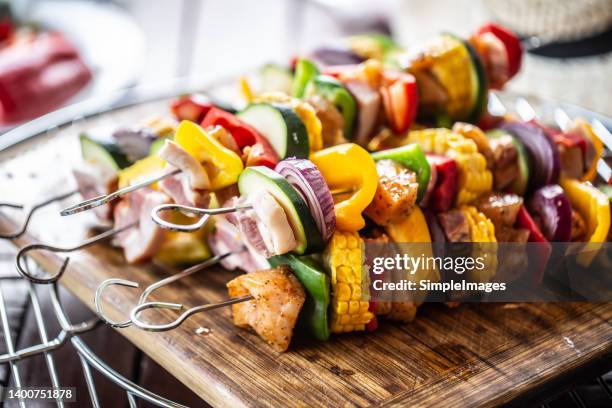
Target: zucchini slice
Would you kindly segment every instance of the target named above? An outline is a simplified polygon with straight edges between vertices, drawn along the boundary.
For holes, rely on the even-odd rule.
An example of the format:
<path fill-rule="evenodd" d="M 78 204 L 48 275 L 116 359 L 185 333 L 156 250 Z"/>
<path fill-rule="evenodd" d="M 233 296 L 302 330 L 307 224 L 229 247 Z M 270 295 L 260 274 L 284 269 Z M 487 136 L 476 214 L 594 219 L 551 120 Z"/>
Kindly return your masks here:
<path fill-rule="evenodd" d="M 267 139 L 278 154 L 281 160 L 287 157 L 308 158 L 309 150 L 309 142 L 306 127 L 294 111 L 289 106 L 278 104 L 256 103 L 248 106 L 241 112 L 237 116 L 260 132 Z"/>
<path fill-rule="evenodd" d="M 273 196 L 283 208 L 294 233 L 297 244 L 297 248 L 293 251 L 297 254 L 313 253 L 324 249 L 324 243 L 316 224 L 305 201 L 288 181 L 282 176 L 276 172 L 264 166 L 245 167 L 238 180 L 238 187 L 241 195 L 248 195 L 257 191 L 265 190 Z"/>
<path fill-rule="evenodd" d="M 124 154 L 119 151 L 117 145 L 102 143 L 95 141 L 86 134 L 81 134 L 79 137 L 81 152 L 83 158 L 87 163 L 97 167 L 101 167 L 115 173 L 130 164 Z"/>
<path fill-rule="evenodd" d="M 487 79 L 484 66 L 479 56 L 473 48 L 466 40 L 462 42 L 468 51 L 472 65 L 473 74 L 472 75 L 474 87 L 473 90 L 474 104 L 468 120 L 473 123 L 477 122 L 480 118 L 486 107 L 488 86 Z"/>

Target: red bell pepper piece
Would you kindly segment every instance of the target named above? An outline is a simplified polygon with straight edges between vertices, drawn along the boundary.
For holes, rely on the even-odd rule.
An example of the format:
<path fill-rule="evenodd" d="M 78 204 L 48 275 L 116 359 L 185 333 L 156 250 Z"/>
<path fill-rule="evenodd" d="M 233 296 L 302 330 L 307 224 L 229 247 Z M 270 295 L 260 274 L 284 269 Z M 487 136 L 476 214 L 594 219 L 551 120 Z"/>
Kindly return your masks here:
<path fill-rule="evenodd" d="M 452 206 L 457 192 L 457 185 L 458 171 L 457 166 L 454 160 L 448 157 L 434 154 L 427 154 L 426 157 L 431 166 L 435 166 L 437 174 L 437 180 L 429 201 L 431 209 L 437 213 L 449 211 Z"/>
<path fill-rule="evenodd" d="M 383 83 L 380 90 L 387 119 L 392 130 L 396 133 L 403 133 L 407 131 L 416 116 L 418 104 L 418 94 L 416 82 L 414 76 L 408 73 L 400 72 L 383 72 Z"/>
<path fill-rule="evenodd" d="M 176 98 L 170 102 L 170 110 L 177 120 L 188 120 L 197 123 L 201 122 L 213 106 L 208 100 L 207 98 L 202 95 L 194 94 L 188 94 Z"/>
<path fill-rule="evenodd" d="M 528 230 L 530 233 L 528 241 L 537 244 L 537 256 L 531 256 L 529 260 L 535 264 L 534 270 L 536 271 L 533 281 L 535 283 L 541 282 L 545 268 L 552 251 L 551 245 L 545 237 L 533 219 L 527 211 L 524 206 L 521 206 L 517 215 L 515 227 Z"/>
<path fill-rule="evenodd" d="M 505 48 L 508 61 L 508 71 L 510 79 L 517 74 L 521 67 L 523 51 L 520 40 L 514 33 L 503 27 L 498 25 L 489 23 L 482 26 L 478 29 L 477 34 L 480 35 L 486 33 L 490 33 L 494 35 L 502 42 Z"/>
<path fill-rule="evenodd" d="M 278 163 L 279 159 L 278 155 L 266 138 L 261 135 L 258 131 L 232 114 L 216 107 L 212 107 L 201 122 L 201 127 L 205 129 L 209 127 L 220 126 L 227 130 L 231 134 L 239 149 L 243 151 L 246 146 L 250 147 L 247 157 L 245 161 L 248 166 L 255 166 L 260 165 L 272 168 Z"/>

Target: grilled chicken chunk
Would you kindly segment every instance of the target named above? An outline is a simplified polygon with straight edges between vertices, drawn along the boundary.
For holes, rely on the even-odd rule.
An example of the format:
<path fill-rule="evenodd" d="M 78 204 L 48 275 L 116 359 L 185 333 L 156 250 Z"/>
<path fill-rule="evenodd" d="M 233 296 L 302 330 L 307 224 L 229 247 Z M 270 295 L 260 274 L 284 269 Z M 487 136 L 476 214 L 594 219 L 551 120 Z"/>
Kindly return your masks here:
<path fill-rule="evenodd" d="M 511 135 L 505 135 L 495 139 L 491 139 L 489 142 L 492 152 L 493 158 L 493 169 L 494 189 L 500 191 L 506 189 L 519 175 L 518 154 Z"/>
<path fill-rule="evenodd" d="M 529 230 L 514 228 L 518 213 L 523 203 L 522 197 L 514 194 L 491 193 L 481 197 L 475 202 L 477 209 L 488 217 L 494 225 L 496 238 L 498 242 L 517 242 L 524 243 L 528 241 L 529 235 Z"/>
<path fill-rule="evenodd" d="M 114 211 L 115 227 L 120 228 L 135 222 L 139 224 L 118 235 L 116 241 L 123 248 L 125 257 L 128 263 L 137 263 L 144 262 L 152 258 L 159 249 L 165 237 L 165 231 L 158 226 L 151 218 L 150 214 L 152 209 L 158 205 L 170 203 L 170 198 L 164 194 L 153 190 L 149 188 L 144 188 L 131 193 L 117 204 Z"/>
<path fill-rule="evenodd" d="M 258 220 L 257 225 L 267 247 L 272 255 L 278 255 L 286 253 L 296 248 L 297 244 L 294 233 L 288 220 L 285 211 L 271 194 L 266 191 L 260 191 L 250 196 L 249 200 L 253 206 L 253 210 L 256 215 Z"/>
<path fill-rule="evenodd" d="M 189 179 L 182 174 L 178 175 L 161 180 L 158 184 L 160 190 L 172 198 L 173 201 L 177 204 L 198 207 L 207 207 L 210 202 L 210 193 L 204 190 L 194 189 L 191 186 Z"/>
<path fill-rule="evenodd" d="M 522 197 L 514 194 L 490 193 L 479 198 L 475 203 L 478 210 L 488 217 L 493 223 L 496 228 L 499 226 L 512 226 L 515 224 L 518 212 L 523 203 Z"/>
<path fill-rule="evenodd" d="M 318 118 L 320 119 L 322 127 L 322 135 L 324 147 L 327 147 L 346 142 L 346 140 L 343 135 L 344 120 L 341 113 L 338 110 L 331 102 L 319 96 L 315 96 L 308 99 L 305 101 L 312 105 Z"/>
<path fill-rule="evenodd" d="M 383 226 L 387 225 L 392 222 L 406 217 L 411 211 L 415 204 L 418 191 L 418 186 L 415 173 L 405 168 L 392 160 L 381 160 L 376 163 L 379 179 L 376 193 L 373 200 L 365 211 L 365 214 L 377 224 Z"/>
<path fill-rule="evenodd" d="M 175 142 L 168 140 L 160 150 L 158 155 L 165 160 L 171 165 L 182 170 L 183 171 L 182 175 L 188 178 L 190 185 L 193 189 L 210 189 L 210 181 L 208 175 L 202 165 L 192 156 Z"/>
<path fill-rule="evenodd" d="M 438 214 L 438 219 L 448 241 L 451 242 L 470 242 L 470 233 L 468 221 L 463 212 L 459 210 L 451 210 L 447 212 Z"/>
<path fill-rule="evenodd" d="M 249 295 L 254 296 L 253 300 L 232 305 L 232 312 L 235 325 L 245 328 L 251 327 L 257 334 L 277 351 L 282 352 L 286 351 L 291 341 L 294 327 L 305 299 L 305 292 L 296 277 L 285 266 L 280 268 L 259 271 L 239 276 L 227 283 L 229 296 L 233 298 Z"/>
<path fill-rule="evenodd" d="M 73 169 L 73 173 L 79 192 L 84 200 L 91 199 L 101 195 L 106 195 L 117 189 L 117 176 L 115 172 L 108 171 L 101 167 L 90 165 L 83 165 Z M 105 205 L 94 208 L 94 213 L 100 221 L 105 222 L 112 221 L 113 204 L 110 203 Z"/>
<path fill-rule="evenodd" d="M 208 175 L 202 165 L 192 156 L 175 142 L 167 141 L 159 152 L 159 156 L 168 162 L 172 167 L 181 169 L 182 173 L 172 177 L 167 178 L 159 182 L 159 188 L 165 193 L 171 197 L 175 203 L 189 206 L 204 207 L 208 205 L 210 197 L 208 192 L 203 190 L 210 188 L 210 181 Z"/>
<path fill-rule="evenodd" d="M 252 272 L 263 269 L 269 268 L 269 264 L 264 256 L 254 250 L 251 246 L 244 242 L 239 228 L 228 220 L 229 213 L 225 215 L 218 215 L 214 217 L 215 221 L 215 230 L 210 234 L 208 234 L 208 245 L 214 255 L 223 255 L 231 252 L 231 255 L 225 258 L 220 262 L 223 267 L 228 270 L 242 269 L 246 272 Z"/>

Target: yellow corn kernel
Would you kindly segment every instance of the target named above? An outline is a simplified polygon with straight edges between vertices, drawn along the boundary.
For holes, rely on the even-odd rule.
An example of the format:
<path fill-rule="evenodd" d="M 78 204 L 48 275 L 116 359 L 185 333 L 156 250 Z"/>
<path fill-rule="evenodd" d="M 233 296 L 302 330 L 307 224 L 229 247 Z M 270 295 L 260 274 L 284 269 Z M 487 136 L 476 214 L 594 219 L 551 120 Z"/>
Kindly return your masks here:
<path fill-rule="evenodd" d="M 458 169 L 458 193 L 455 200 L 457 205 L 467 204 L 475 199 L 480 195 L 486 192 L 491 191 L 493 178 L 491 173 L 487 168 L 486 158 L 478 151 L 476 143 L 472 140 L 446 129 L 443 128 L 439 129 L 428 129 L 409 132 L 407 143 L 418 143 L 425 152 L 431 152 L 448 156 L 456 162 Z"/>
<path fill-rule="evenodd" d="M 331 330 L 336 333 L 352 331 L 363 328 L 373 317 L 372 313 L 368 311 L 369 302 L 367 288 L 368 282 L 362 271 L 362 240 L 357 233 L 340 232 L 336 231 L 329 242 L 324 255 L 327 267 L 330 273 L 332 285 L 331 302 Z"/>

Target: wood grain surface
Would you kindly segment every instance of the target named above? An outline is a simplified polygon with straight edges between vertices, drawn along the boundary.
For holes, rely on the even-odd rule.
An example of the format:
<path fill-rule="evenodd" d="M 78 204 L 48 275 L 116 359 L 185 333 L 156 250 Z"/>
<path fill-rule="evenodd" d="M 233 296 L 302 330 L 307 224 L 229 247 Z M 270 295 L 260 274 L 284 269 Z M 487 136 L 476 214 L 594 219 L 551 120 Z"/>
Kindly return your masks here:
<path fill-rule="evenodd" d="M 438 303 L 421 306 L 414 322 L 410 324 L 383 323 L 376 332 L 333 336 L 329 342 L 321 343 L 295 339 L 288 353 L 277 354 L 253 333 L 233 326 L 228 308 L 194 316 L 171 332 L 153 333 L 131 328 L 119 330 L 123 335 L 213 406 L 428 406 L 442 404 L 446 406 L 497 405 L 511 402 L 545 384 L 573 374 L 577 370 L 597 364 L 612 365 L 612 304 L 563 303 L 522 304 L 468 304 L 452 309 Z M 51 131 L 41 137 L 0 154 L 0 201 L 23 201 L 31 203 L 72 187 L 66 175 L 78 156 L 76 136 L 81 129 L 104 125 L 116 126 L 165 111 L 165 101 L 120 111 Z M 94 290 L 105 278 L 116 277 L 135 281 L 143 287 L 174 272 L 159 265 L 130 266 L 125 264 L 121 252 L 104 243 L 70 254 L 70 267 L 60 282 L 87 305 L 93 307 Z M 87 235 L 93 219 L 89 213 L 61 219 L 58 208 L 75 201 L 77 197 L 42 210 L 34 219 L 28 234 L 14 242 L 18 246 L 37 241 L 65 245 L 76 244 Z M 151 299 L 181 303 L 188 307 L 227 298 L 225 285 L 236 273 L 212 268 L 155 292 Z M 112 287 L 104 295 L 104 309 L 114 319 L 124 319 L 141 294 L 139 289 Z M 61 265 L 61 257 L 40 252 L 31 254 L 48 271 Z M 17 212 L 0 212 L 0 228 L 5 231 L 20 220 Z M 176 316 L 174 311 L 151 311 L 144 315 L 157 323 Z M 209 327 L 210 335 L 195 334 L 199 327 Z"/>

